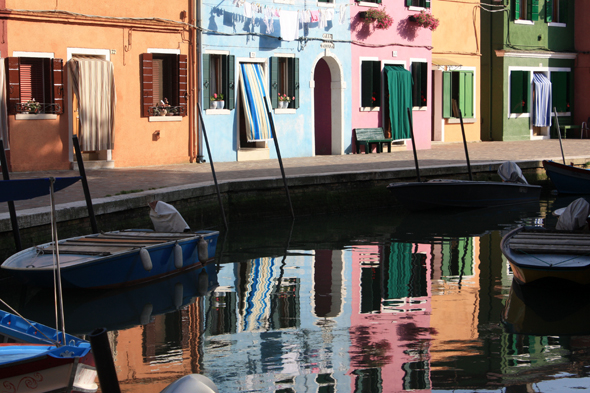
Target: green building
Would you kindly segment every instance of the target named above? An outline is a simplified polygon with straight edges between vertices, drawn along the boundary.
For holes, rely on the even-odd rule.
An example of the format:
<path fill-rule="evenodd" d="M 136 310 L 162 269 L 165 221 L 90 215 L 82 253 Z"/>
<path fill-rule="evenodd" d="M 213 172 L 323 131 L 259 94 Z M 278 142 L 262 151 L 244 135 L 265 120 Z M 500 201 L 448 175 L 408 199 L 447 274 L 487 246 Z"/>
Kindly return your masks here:
<path fill-rule="evenodd" d="M 481 9 L 481 35 L 482 73 L 481 84 L 482 140 L 506 141 L 556 138 L 554 108 L 556 109 L 560 126 L 572 124 L 574 110 L 573 105 L 574 68 L 576 56 L 574 45 L 574 1 L 564 0 L 484 0 Z"/>

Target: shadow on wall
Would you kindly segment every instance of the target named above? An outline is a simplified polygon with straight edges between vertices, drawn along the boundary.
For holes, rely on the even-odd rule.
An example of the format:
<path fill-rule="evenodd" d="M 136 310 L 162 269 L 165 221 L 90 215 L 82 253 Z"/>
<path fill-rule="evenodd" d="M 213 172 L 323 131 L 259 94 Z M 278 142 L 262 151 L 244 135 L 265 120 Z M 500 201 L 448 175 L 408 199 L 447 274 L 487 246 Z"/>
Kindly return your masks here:
<path fill-rule="evenodd" d="M 418 29 L 422 28 L 415 23 L 410 21 L 406 18 L 401 20 L 400 20 L 397 26 L 397 31 L 399 36 L 405 39 L 410 42 L 414 41 L 417 35 Z"/>

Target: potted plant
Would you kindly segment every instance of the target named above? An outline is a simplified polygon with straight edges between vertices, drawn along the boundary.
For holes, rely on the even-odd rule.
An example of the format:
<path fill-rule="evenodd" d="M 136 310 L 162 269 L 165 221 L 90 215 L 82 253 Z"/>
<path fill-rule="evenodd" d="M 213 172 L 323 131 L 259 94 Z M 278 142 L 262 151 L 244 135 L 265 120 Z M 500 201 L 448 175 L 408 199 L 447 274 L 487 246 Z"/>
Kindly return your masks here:
<path fill-rule="evenodd" d="M 431 31 L 435 31 L 437 27 L 438 27 L 440 23 L 439 19 L 435 18 L 431 13 L 424 10 L 420 12 L 409 17 L 409 21 L 416 23 L 421 27 L 430 29 Z"/>
<path fill-rule="evenodd" d="M 385 7 L 380 9 L 376 8 L 372 8 L 367 11 L 360 13 L 360 16 L 363 20 L 364 24 L 369 25 L 374 24 L 375 28 L 380 29 L 387 29 L 392 26 L 393 22 L 393 18 L 386 13 Z"/>
<path fill-rule="evenodd" d="M 223 94 L 219 94 L 215 93 L 214 95 L 210 97 L 210 109 L 223 109 L 224 107 L 224 98 Z"/>
<path fill-rule="evenodd" d="M 290 101 L 291 101 L 291 97 L 287 96 L 286 94 L 282 94 L 281 96 L 280 92 L 278 96 L 279 104 L 278 109 L 283 109 L 288 108 Z M 295 98 L 294 96 L 292 99 L 294 100 Z"/>
<path fill-rule="evenodd" d="M 167 98 L 162 99 L 154 109 L 154 115 L 157 116 L 165 116 L 167 115 L 170 108 Z"/>
<path fill-rule="evenodd" d="M 32 99 L 27 101 L 23 106 L 23 109 L 27 112 L 31 114 L 35 114 L 39 113 L 41 106 L 42 105 L 33 98 Z"/>

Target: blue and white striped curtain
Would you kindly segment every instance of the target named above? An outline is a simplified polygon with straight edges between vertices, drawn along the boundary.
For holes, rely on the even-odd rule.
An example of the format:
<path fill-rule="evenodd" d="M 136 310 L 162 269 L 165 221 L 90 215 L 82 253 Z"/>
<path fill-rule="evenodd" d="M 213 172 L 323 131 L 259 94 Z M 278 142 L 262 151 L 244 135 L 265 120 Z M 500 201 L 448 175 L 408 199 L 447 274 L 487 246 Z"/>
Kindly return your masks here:
<path fill-rule="evenodd" d="M 542 127 L 551 126 L 552 86 L 551 82 L 544 74 L 538 73 L 534 73 L 533 77 L 534 89 L 533 118 L 533 126 Z"/>
<path fill-rule="evenodd" d="M 240 89 L 242 96 L 246 121 L 247 138 L 249 142 L 258 141 L 264 141 L 272 139 L 270 123 L 264 102 L 266 94 L 264 86 L 264 72 L 260 64 L 250 63 L 242 63 L 241 68 Z"/>
<path fill-rule="evenodd" d="M 267 257 L 253 260 L 249 262 L 248 280 L 245 293 L 245 308 L 242 313 L 242 319 L 240 324 L 239 324 L 241 331 L 258 331 L 268 329 L 268 325 L 271 317 L 271 312 L 272 296 L 278 283 L 278 279 L 280 276 L 279 264 L 276 259 Z"/>

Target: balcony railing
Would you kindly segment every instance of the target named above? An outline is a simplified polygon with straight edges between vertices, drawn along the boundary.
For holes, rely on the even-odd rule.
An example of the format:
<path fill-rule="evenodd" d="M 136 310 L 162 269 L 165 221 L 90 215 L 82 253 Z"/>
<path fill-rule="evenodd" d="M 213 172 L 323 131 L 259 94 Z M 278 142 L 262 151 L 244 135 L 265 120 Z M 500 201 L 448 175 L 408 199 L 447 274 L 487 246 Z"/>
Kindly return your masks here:
<path fill-rule="evenodd" d="M 16 112 L 20 114 L 54 114 L 62 112 L 60 104 L 50 103 L 43 103 L 37 102 L 33 105 L 26 103 L 16 103 Z"/>
<path fill-rule="evenodd" d="M 155 106 L 149 108 L 149 116 L 181 116 L 185 115 L 186 107 L 182 106 L 171 106 L 163 107 Z"/>

